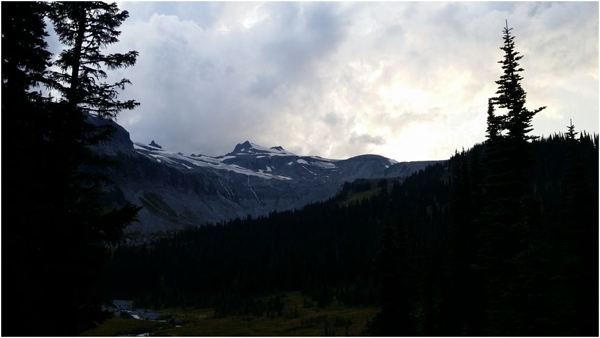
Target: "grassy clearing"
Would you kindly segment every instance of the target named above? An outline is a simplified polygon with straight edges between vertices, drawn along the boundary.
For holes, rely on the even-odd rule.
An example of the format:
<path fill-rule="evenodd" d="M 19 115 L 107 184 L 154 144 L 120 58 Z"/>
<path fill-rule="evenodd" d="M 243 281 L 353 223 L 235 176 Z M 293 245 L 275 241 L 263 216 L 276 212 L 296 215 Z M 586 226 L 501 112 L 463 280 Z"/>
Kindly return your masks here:
<path fill-rule="evenodd" d="M 167 326 L 173 326 L 168 323 L 123 318 L 115 317 L 109 319 L 94 329 L 83 332 L 81 336 L 115 336 L 129 334 L 138 334 L 156 331 Z"/>
<path fill-rule="evenodd" d="M 363 192 L 355 193 L 348 197 L 346 200 L 339 202 L 340 207 L 348 207 L 353 204 L 357 203 L 361 201 L 372 197 L 377 195 L 381 192 L 381 188 L 380 187 L 376 187 L 374 188 Z"/>
<path fill-rule="evenodd" d="M 219 318 L 213 317 L 214 309 L 186 309 L 178 308 L 159 311 L 172 318 L 166 323 L 149 322 L 137 320 L 137 322 L 148 323 L 153 326 L 147 331 L 139 331 L 139 327 L 134 327 L 136 320 L 129 319 L 114 318 L 100 325 L 97 329 L 89 331 L 83 334 L 89 336 L 114 336 L 119 334 L 148 332 L 154 336 L 335 336 L 359 336 L 364 335 L 364 329 L 368 320 L 374 316 L 379 310 L 373 307 L 349 308 L 341 306 L 335 301 L 329 306 L 325 308 L 319 308 L 315 306 L 306 307 L 305 297 L 298 292 L 289 292 L 284 299 L 285 308 L 282 315 L 271 318 L 264 316 L 259 317 L 241 316 L 235 316 Z M 126 331 L 127 325 L 131 325 L 131 331 Z"/>

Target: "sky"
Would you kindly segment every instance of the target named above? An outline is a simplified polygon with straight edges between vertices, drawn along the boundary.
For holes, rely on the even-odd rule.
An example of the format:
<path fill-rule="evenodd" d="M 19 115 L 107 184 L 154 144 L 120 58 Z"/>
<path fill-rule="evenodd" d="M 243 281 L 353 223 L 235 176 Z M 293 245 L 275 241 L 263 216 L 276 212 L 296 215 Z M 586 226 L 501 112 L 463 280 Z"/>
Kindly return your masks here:
<path fill-rule="evenodd" d="M 110 79 L 128 78 L 133 83 L 121 94 L 120 99 L 134 99 L 142 104 L 134 110 L 121 112 L 116 121 L 129 131 L 133 141 L 148 143 L 153 140 L 167 149 L 188 154 L 223 155 L 232 151 L 236 144 L 247 140 L 266 147 L 280 146 L 299 155 L 314 155 L 338 159 L 364 154 L 378 154 L 402 161 L 448 159 L 456 150 L 467 149 L 485 140 L 488 97 L 494 97 L 502 70 L 497 62 L 502 59 L 502 30 L 507 20 L 515 38 L 516 48 L 524 57 L 520 64 L 524 68 L 522 85 L 527 93 L 526 108 L 548 107 L 533 118 L 534 135 L 547 136 L 556 132 L 564 132 L 571 118 L 576 129 L 597 133 L 599 128 L 598 43 L 598 2 L 119 2 L 119 7 L 131 14 L 121 27 L 120 43 L 109 46 L 107 52 L 139 51 L 139 57 L 134 67 L 111 72 Z"/>

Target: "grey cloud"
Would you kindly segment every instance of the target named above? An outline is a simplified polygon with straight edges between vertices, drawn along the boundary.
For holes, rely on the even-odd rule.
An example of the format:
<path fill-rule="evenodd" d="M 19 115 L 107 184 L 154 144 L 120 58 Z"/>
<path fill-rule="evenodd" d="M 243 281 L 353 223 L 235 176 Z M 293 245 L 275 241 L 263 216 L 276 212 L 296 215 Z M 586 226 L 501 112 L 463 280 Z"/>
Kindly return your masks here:
<path fill-rule="evenodd" d="M 334 14 L 332 4 L 322 3 L 295 3 L 287 7 L 286 15 L 280 17 L 288 21 L 279 23 L 285 28 L 280 34 L 276 34 L 273 40 L 264 45 L 262 49 L 264 60 L 277 67 L 277 72 L 281 79 L 285 81 L 295 80 L 299 78 L 305 78 L 312 74 L 314 64 L 336 50 L 337 47 L 345 37 L 342 20 Z"/>
<path fill-rule="evenodd" d="M 373 145 L 382 145 L 386 143 L 385 139 L 383 137 L 366 134 L 364 134 L 358 135 L 354 133 L 350 136 L 349 140 L 350 144 Z"/>
<path fill-rule="evenodd" d="M 338 114 L 337 114 L 334 112 L 329 112 L 323 117 L 323 121 L 329 126 L 331 127 L 335 127 L 339 125 L 342 121 L 343 118 Z"/>
<path fill-rule="evenodd" d="M 384 31 L 386 31 L 386 35 L 394 37 L 399 36 L 401 36 L 404 32 L 402 25 L 398 24 L 392 24 Z"/>
<path fill-rule="evenodd" d="M 537 16 L 545 10 L 549 9 L 552 5 L 552 3 L 548 2 L 534 2 L 536 3 L 532 3 L 527 13 L 528 16 L 531 17 Z"/>
<path fill-rule="evenodd" d="M 185 152 L 220 155 L 231 151 L 234 145 L 247 139 L 265 146 L 280 145 L 293 152 L 341 158 L 389 148 L 414 126 L 444 126 L 448 136 L 445 146 L 454 149 L 480 142 L 484 136 L 484 125 L 476 132 L 465 129 L 472 120 L 485 115 L 487 100 L 496 90 L 494 82 L 501 71 L 496 62 L 501 56 L 501 32 L 506 16 L 515 28 L 517 48 L 527 56 L 523 59 L 529 100 L 539 93 L 538 102 L 565 86 L 577 89 L 555 98 L 567 108 L 577 108 L 572 119 L 588 130 L 597 130 L 597 111 L 582 105 L 572 106 L 585 94 L 585 102 L 597 100 L 597 77 L 588 89 L 576 87 L 580 75 L 598 72 L 598 3 L 554 3 L 550 6 L 525 3 L 360 3 L 282 2 L 252 3 L 206 2 L 164 3 L 124 2 L 132 17 L 122 26 L 123 34 L 114 51 L 138 50 L 140 55 L 136 66 L 115 73 L 114 78 L 128 77 L 134 84 L 125 90 L 122 99 L 133 98 L 141 102 L 141 107 L 132 112 L 123 112 L 118 119 L 137 141 L 148 142 L 153 139 L 167 149 Z M 378 91 L 384 88 L 400 87 L 428 94 L 428 102 L 411 107 L 412 96 L 386 103 Z M 438 158 L 439 145 L 423 145 L 423 158 Z M 241 24 L 254 10 L 257 14 L 255 26 L 247 28 Z M 562 121 L 557 127 L 545 126 L 538 134 L 565 129 Z M 458 98 L 443 96 L 452 89 Z M 155 12 L 175 16 L 152 16 Z"/>
<path fill-rule="evenodd" d="M 183 2 L 179 2 L 176 8 L 178 17 L 183 20 L 191 20 L 195 22 L 204 29 L 209 29 L 213 27 L 216 22 L 218 22 L 219 18 L 223 13 L 224 4 L 220 2 L 188 1 Z"/>
<path fill-rule="evenodd" d="M 491 11 L 506 12 L 501 14 L 505 15 L 513 12 L 516 4 L 516 2 L 506 1 L 494 1 L 492 2 L 485 2 L 483 3 L 485 8 L 487 12 Z"/>
<path fill-rule="evenodd" d="M 445 114 L 443 110 L 438 107 L 434 107 L 420 113 L 417 113 L 413 111 L 407 110 L 396 111 L 392 117 L 389 113 L 378 113 L 373 115 L 372 120 L 378 125 L 384 126 L 391 133 L 399 133 L 406 129 L 410 128 L 415 125 L 425 125 L 431 123 L 440 121 L 446 123 L 450 123 L 451 116 Z M 461 118 L 473 118 L 473 116 L 468 116 L 466 115 Z"/>
<path fill-rule="evenodd" d="M 261 76 L 259 75 L 250 85 L 248 89 L 249 93 L 254 96 L 261 98 L 266 98 L 270 97 L 278 85 L 277 81 L 271 77 L 265 76 Z"/>
<path fill-rule="evenodd" d="M 118 4 L 121 8 L 129 11 L 130 16 L 129 20 L 141 20 L 146 21 L 154 14 L 170 15 L 177 16 L 180 20 L 194 21 L 200 27 L 204 29 L 210 29 L 217 23 L 224 10 L 225 4 L 221 2 L 195 1 L 176 2 L 172 1 L 146 1 L 142 2 L 134 1 L 125 1 Z"/>

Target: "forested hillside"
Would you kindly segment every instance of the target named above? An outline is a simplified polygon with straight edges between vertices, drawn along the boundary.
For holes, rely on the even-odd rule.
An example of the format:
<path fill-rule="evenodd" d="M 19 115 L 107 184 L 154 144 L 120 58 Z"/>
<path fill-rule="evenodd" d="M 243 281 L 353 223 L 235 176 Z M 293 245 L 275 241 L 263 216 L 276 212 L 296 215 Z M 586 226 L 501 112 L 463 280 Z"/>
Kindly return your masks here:
<path fill-rule="evenodd" d="M 514 228 L 498 235 L 487 222 L 484 209 L 489 172 L 483 159 L 488 157 L 485 144 L 455 155 L 447 163 L 434 165 L 407 178 L 404 182 L 360 181 L 346 185 L 336 198 L 295 211 L 276 213 L 256 219 L 248 219 L 190 229 L 150 245 L 118 248 L 114 253 L 107 278 L 113 298 L 135 297 L 141 305 L 161 307 L 192 306 L 216 307 L 216 315 L 264 315 L 270 308 L 254 301 L 254 297 L 298 289 L 323 307 L 334 298 L 349 306 L 379 304 L 383 309 L 370 328 L 376 335 L 485 335 L 494 332 L 521 334 L 564 335 L 592 334 L 597 327 L 597 203 L 598 137 L 587 135 L 575 138 L 561 134 L 532 142 L 533 165 L 527 172 L 527 182 L 532 189 L 529 221 L 533 225 L 525 229 Z M 512 268 L 499 277 L 490 264 L 501 260 Z M 375 195 L 349 204 L 345 203 L 351 196 L 379 190 Z M 531 298 L 508 304 L 500 302 L 507 296 Z M 518 248 L 515 258 L 503 258 L 507 253 Z M 503 242 L 493 248 L 493 241 Z M 523 326 L 513 326 L 517 319 Z M 509 239 L 523 245 L 510 244 Z"/>
<path fill-rule="evenodd" d="M 213 306 L 217 317 L 235 314 L 262 316 L 269 306 L 254 300 L 257 296 L 299 289 L 323 306 L 335 298 L 349 307 L 377 303 L 382 311 L 368 324 L 367 333 L 375 335 L 518 335 L 598 335 L 598 136 L 577 132 L 572 124 L 562 133 L 541 139 L 533 134 L 532 118 L 546 107 L 530 110 L 525 107 L 526 93 L 522 88 L 519 61 L 523 57 L 516 51 L 511 29 L 507 26 L 504 30 L 502 75 L 498 81 L 496 96 L 489 98 L 486 141 L 468 151 L 457 152 L 448 162 L 437 164 L 392 184 L 382 179 L 376 188 L 364 182 L 348 183 L 337 197 L 327 202 L 314 204 L 294 212 L 275 213 L 263 218 L 241 220 L 191 229 L 151 245 L 119 248 L 115 251 L 109 269 L 107 284 L 114 297 L 134 297 L 143 304 L 157 306 Z"/>

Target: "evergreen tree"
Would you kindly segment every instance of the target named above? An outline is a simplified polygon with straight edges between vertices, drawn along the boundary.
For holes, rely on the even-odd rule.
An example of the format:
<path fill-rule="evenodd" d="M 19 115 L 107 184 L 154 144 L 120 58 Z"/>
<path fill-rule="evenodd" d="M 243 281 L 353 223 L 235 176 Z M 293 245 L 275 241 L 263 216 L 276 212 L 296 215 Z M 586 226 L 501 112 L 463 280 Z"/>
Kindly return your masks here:
<path fill-rule="evenodd" d="M 32 90 L 46 81 L 47 69 L 50 63 L 51 53 L 47 51 L 47 44 L 44 39 L 47 34 L 45 30 L 46 25 L 43 18 L 47 9 L 47 4 L 40 2 L 2 2 L 2 91 L 4 99 L 2 101 L 2 120 L 4 125 L 11 128 L 4 128 L 2 134 L 5 174 L 16 175 L 30 168 L 28 158 L 25 154 L 40 145 L 38 140 L 42 139 L 41 133 L 37 133 L 37 138 L 32 136 L 34 131 L 38 132 L 43 118 L 38 109 L 43 103 L 42 95 Z M 21 166 L 20 170 L 11 172 Z"/>
<path fill-rule="evenodd" d="M 116 164 L 108 158 L 99 156 L 93 151 L 92 147 L 107 140 L 114 129 L 110 125 L 93 122 L 93 118 L 115 118 L 120 111 L 133 109 L 140 104 L 134 100 L 122 102 L 117 99 L 119 93 L 130 81 L 125 78 L 112 85 L 101 81 L 108 77 L 104 68 L 112 70 L 135 65 L 138 51 L 130 51 L 124 54 L 117 53 L 105 55 L 100 50 L 117 42 L 120 33 L 117 29 L 129 15 L 127 11 L 119 11 L 117 3 L 93 2 L 53 2 L 49 14 L 56 32 L 61 42 L 68 47 L 59 56 L 55 63 L 62 71 L 51 73 L 51 86 L 63 95 L 59 99 L 57 113 L 53 115 L 55 133 L 53 143 L 57 150 L 62 149 L 59 161 L 64 164 L 55 175 L 63 179 L 60 183 L 72 188 L 72 193 L 64 198 L 67 204 L 81 205 L 82 213 L 77 216 L 84 218 L 91 214 L 94 220 L 89 227 L 95 233 L 104 236 L 99 240 L 117 241 L 119 232 L 132 221 L 139 208 L 129 203 L 123 207 L 107 213 L 103 211 L 97 200 L 104 186 L 110 182 L 98 172 L 103 166 Z"/>
<path fill-rule="evenodd" d="M 508 131 L 507 137 L 524 141 L 530 140 L 536 138 L 527 134 L 532 131 L 531 122 L 534 115 L 547 107 L 543 107 L 539 108 L 534 111 L 530 111 L 525 108 L 526 94 L 521 85 L 521 80 L 524 78 L 519 74 L 525 70 L 519 67 L 518 61 L 524 57 L 515 50 L 514 36 L 511 35 L 512 28 L 509 28 L 507 24 L 503 31 L 504 46 L 499 48 L 505 52 L 504 59 L 497 62 L 501 64 L 504 73 L 496 83 L 498 84 L 497 97 L 494 98 L 494 103 L 501 108 L 508 109 L 504 128 Z"/>
<path fill-rule="evenodd" d="M 138 54 L 135 50 L 124 54 L 102 54 L 100 50 L 111 44 L 118 42 L 119 31 L 115 29 L 128 17 L 128 11 L 119 11 L 116 3 L 92 2 L 56 2 L 51 4 L 49 15 L 61 42 L 68 47 L 59 56 L 55 64 L 60 67 L 61 72 L 52 72 L 50 86 L 62 94 L 52 114 L 54 134 L 50 137 L 53 148 L 50 153 L 59 154 L 55 172 L 57 184 L 69 187 L 57 203 L 62 203 L 60 210 L 71 210 L 70 215 L 79 223 L 87 224 L 89 240 L 116 242 L 121 229 L 132 221 L 139 208 L 127 203 L 124 207 L 108 212 L 99 204 L 98 199 L 109 180 L 98 172 L 104 166 L 115 163 L 109 159 L 98 155 L 91 148 L 107 139 L 114 130 L 110 125 L 93 123 L 93 118 L 114 118 L 122 109 L 132 109 L 140 104 L 132 100 L 122 102 L 117 99 L 118 93 L 130 80 L 124 79 L 114 84 L 100 82 L 108 76 L 103 68 L 110 70 L 131 66 L 135 63 Z"/>
<path fill-rule="evenodd" d="M 2 43 L 5 47 L 2 51 L 2 89 L 5 95 L 22 95 L 32 88 L 45 81 L 45 77 L 51 54 L 47 49 L 47 44 L 44 38 L 48 35 L 45 29 L 46 25 L 43 18 L 47 9 L 47 4 L 40 2 L 11 2 L 2 4 Z M 3 106 L 13 102 L 13 100 L 2 100 Z"/>
<path fill-rule="evenodd" d="M 584 202 L 585 198 L 585 175 L 583 167 L 584 165 L 582 156 L 579 147 L 579 141 L 577 137 L 578 132 L 575 132 L 575 127 L 570 120 L 570 124 L 567 128 L 567 132 L 565 135 L 567 143 L 567 165 L 565 169 L 564 180 L 564 190 L 566 191 L 567 207 L 570 208 L 574 208 Z"/>
<path fill-rule="evenodd" d="M 574 126 L 571 122 L 565 135 L 567 144 L 566 163 L 562 184 L 564 195 L 563 211 L 561 217 L 560 238 L 561 242 L 559 268 L 556 278 L 559 283 L 560 296 L 558 297 L 562 315 L 556 323 L 560 330 L 572 335 L 598 335 L 598 329 L 598 218 L 598 197 L 593 194 L 597 187 L 589 184 L 591 180 L 586 171 L 581 138 L 577 138 L 577 133 Z M 595 305 L 589 300 L 596 299 Z"/>
<path fill-rule="evenodd" d="M 392 226 L 387 219 L 381 239 L 381 248 L 377 255 L 375 263 L 377 272 L 380 279 L 380 301 L 381 311 L 369 324 L 368 331 L 370 335 L 379 336 L 409 336 L 414 334 L 413 324 L 410 315 L 410 305 L 407 290 L 407 286 L 406 235 L 402 221 L 397 228 Z"/>
<path fill-rule="evenodd" d="M 496 116 L 495 114 L 494 101 L 491 97 L 488 101 L 488 108 L 487 115 L 488 113 L 487 122 L 487 131 L 486 129 L 487 144 L 493 144 L 502 136 L 501 132 L 503 128 L 503 116 Z"/>
<path fill-rule="evenodd" d="M 504 58 L 497 62 L 502 65 L 503 73 L 497 82 L 498 86 L 497 96 L 492 98 L 493 104 L 507 111 L 503 118 L 492 116 L 493 121 L 488 120 L 488 136 L 490 140 L 496 137 L 492 132 L 499 133 L 505 137 L 507 142 L 506 146 L 511 155 L 506 159 L 508 165 L 506 170 L 510 171 L 513 187 L 519 195 L 523 193 L 523 185 L 526 179 L 524 175 L 531 161 L 527 142 L 538 137 L 529 135 L 533 129 L 532 120 L 535 115 L 546 108 L 545 106 L 531 111 L 525 107 L 526 93 L 522 87 L 521 82 L 523 77 L 519 74 L 525 70 L 518 65 L 523 56 L 515 50 L 515 38 L 511 33 L 512 29 L 507 24 L 503 31 L 504 46 L 499 48 L 504 51 Z M 507 131 L 505 136 L 502 132 Z"/>
<path fill-rule="evenodd" d="M 111 84 L 100 82 L 108 77 L 102 67 L 112 70 L 125 67 L 133 66 L 138 55 L 138 51 L 130 51 L 124 54 L 117 53 L 108 55 L 101 53 L 101 49 L 117 42 L 120 33 L 117 29 L 129 15 L 127 11 L 119 11 L 117 3 L 93 2 L 55 2 L 50 16 L 55 26 L 56 32 L 61 42 L 70 48 L 63 51 L 56 62 L 63 72 L 53 74 L 54 84 L 71 106 L 77 106 L 81 112 L 96 115 L 103 118 L 109 117 L 113 118 L 122 110 L 132 109 L 139 105 L 135 100 L 121 101 L 117 100 L 118 94 L 130 81 L 124 78 L 118 82 Z"/>
<path fill-rule="evenodd" d="M 38 305 L 39 297 L 37 280 L 40 276 L 39 266 L 42 255 L 39 251 L 40 245 L 45 239 L 42 229 L 44 225 L 49 226 L 44 218 L 44 207 L 37 199 L 43 192 L 42 186 L 47 178 L 38 168 L 44 168 L 44 156 L 34 156 L 45 150 L 44 138 L 47 134 L 44 127 L 46 121 L 44 111 L 46 100 L 33 89 L 45 81 L 46 70 L 51 55 L 47 50 L 44 16 L 47 8 L 46 3 L 36 2 L 2 2 L 2 126 L 2 178 L 5 183 L 2 188 L 3 199 L 2 206 L 2 308 L 2 335 L 21 335 L 27 332 L 30 325 L 30 317 Z"/>
<path fill-rule="evenodd" d="M 97 49 L 117 41 L 115 28 L 128 15 L 116 12 L 116 5 L 99 3 L 2 3 L 3 85 L 4 95 L 11 93 L 11 100 L 3 100 L 3 122 L 10 121 L 16 133 L 3 134 L 4 146 L 15 147 L 19 152 L 9 152 L 10 159 L 3 174 L 8 173 L 21 184 L 16 191 L 6 191 L 15 197 L 10 204 L 11 223 L 3 223 L 3 257 L 12 260 L 4 271 L 10 279 L 3 279 L 3 304 L 12 310 L 3 312 L 3 335 L 76 335 L 106 317 L 99 307 L 103 299 L 97 286 L 107 254 L 106 244 L 118 241 L 122 229 L 133 220 L 139 208 L 129 203 L 113 210 L 99 201 L 109 181 L 100 173 L 104 166 L 114 162 L 96 154 L 90 147 L 107 139 L 112 130 L 91 124 L 90 113 L 100 117 L 114 117 L 122 109 L 132 108 L 138 104 L 131 100 L 123 103 L 116 100 L 117 91 L 126 81 L 114 86 L 97 83 L 106 73 L 99 67 L 101 63 L 111 69 L 134 64 L 136 52 L 129 52 L 126 57 L 102 56 Z M 62 42 L 70 46 L 80 46 L 61 53 L 58 62 L 65 73 L 48 74 L 47 68 L 50 54 L 46 51 L 44 15 L 53 19 Z M 63 96 L 56 101 L 30 90 L 38 83 L 57 89 Z M 85 27 L 79 24 L 83 7 L 98 21 L 87 20 Z M 77 28 L 75 33 L 64 30 L 67 26 Z M 69 35 L 78 42 L 69 41 Z"/>
<path fill-rule="evenodd" d="M 487 283 L 487 329 L 489 334 L 500 335 L 526 335 L 534 333 L 543 334 L 544 327 L 541 323 L 547 319 L 546 308 L 544 303 L 546 288 L 546 248 L 541 240 L 543 233 L 537 208 L 527 176 L 533 162 L 530 151 L 530 141 L 537 138 L 528 134 L 534 129 L 531 124 L 533 116 L 546 107 L 542 107 L 530 112 L 525 106 L 526 94 L 520 83 L 523 78 L 520 74 L 523 70 L 518 62 L 522 57 L 515 49 L 514 37 L 508 25 L 503 30 L 504 46 L 500 48 L 505 52 L 504 59 L 498 62 L 502 65 L 503 74 L 498 81 L 497 97 L 491 99 L 488 108 L 487 162 L 489 174 L 486 190 L 485 220 L 480 232 L 482 239 L 482 245 L 479 257 Z M 507 111 L 505 115 L 495 116 L 492 104 Z"/>

